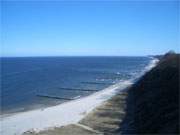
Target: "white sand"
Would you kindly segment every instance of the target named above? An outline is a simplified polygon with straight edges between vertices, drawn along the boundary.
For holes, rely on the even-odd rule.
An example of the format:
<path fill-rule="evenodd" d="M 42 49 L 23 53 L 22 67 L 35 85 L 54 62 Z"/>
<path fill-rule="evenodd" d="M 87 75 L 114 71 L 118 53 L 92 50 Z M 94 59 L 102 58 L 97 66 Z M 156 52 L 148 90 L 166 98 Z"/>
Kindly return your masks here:
<path fill-rule="evenodd" d="M 116 91 L 117 88 L 121 87 L 122 90 L 132 83 L 128 82 L 129 81 L 119 84 L 114 85 L 101 91 L 87 97 L 61 104 L 57 106 L 49 107 L 43 110 L 40 109 L 26 112 L 18 113 L 18 114 L 3 118 L 1 118 L 2 127 L 1 128 L 1 135 L 15 135 L 13 134 L 19 135 L 26 131 L 31 130 L 39 131 L 45 129 L 53 127 L 58 127 L 74 123 L 76 123 L 81 120 L 84 116 L 84 114 L 89 112 L 94 108 L 101 104 L 104 101 L 108 99 L 114 95 Z"/>
<path fill-rule="evenodd" d="M 20 135 L 23 133 L 27 131 L 36 131 L 36 132 L 47 129 L 55 127 L 65 126 L 66 125 L 76 123 L 82 119 L 85 115 L 93 109 L 101 104 L 105 101 L 112 97 L 112 96 L 116 94 L 117 91 L 120 91 L 131 85 L 133 83 L 130 81 L 126 81 L 119 83 L 109 87 L 101 91 L 95 93 L 87 97 L 86 97 L 68 102 L 55 106 L 44 109 L 45 110 L 39 109 L 25 112 L 17 113 L 17 114 L 5 117 L 1 117 L 0 120 L 1 123 L 0 132 L 1 135 Z M 157 62 L 156 60 L 152 60 L 152 62 L 146 67 L 146 71 L 152 69 L 150 68 L 154 67 Z"/>

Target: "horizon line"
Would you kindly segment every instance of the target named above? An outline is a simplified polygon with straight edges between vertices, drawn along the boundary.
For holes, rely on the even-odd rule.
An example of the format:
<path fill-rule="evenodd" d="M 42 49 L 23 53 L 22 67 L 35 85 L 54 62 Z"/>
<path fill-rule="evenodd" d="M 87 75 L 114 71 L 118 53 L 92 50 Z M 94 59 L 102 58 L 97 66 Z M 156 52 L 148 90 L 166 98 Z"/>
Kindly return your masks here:
<path fill-rule="evenodd" d="M 157 54 L 153 55 L 149 54 L 151 55 L 49 55 L 35 56 L 0 56 L 0 58 L 16 58 L 31 57 L 146 57 L 151 56 L 162 55 L 164 54 Z"/>

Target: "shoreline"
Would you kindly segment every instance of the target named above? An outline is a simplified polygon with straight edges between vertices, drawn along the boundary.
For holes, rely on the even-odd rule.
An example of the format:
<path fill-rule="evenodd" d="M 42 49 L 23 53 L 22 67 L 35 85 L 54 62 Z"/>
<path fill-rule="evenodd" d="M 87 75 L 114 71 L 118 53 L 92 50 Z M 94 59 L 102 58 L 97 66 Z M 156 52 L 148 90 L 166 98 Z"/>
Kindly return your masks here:
<path fill-rule="evenodd" d="M 60 103 L 52 105 L 39 106 L 33 105 L 29 107 L 31 109 L 27 109 L 23 108 L 23 107 L 16 110 L 15 108 L 13 112 L 13 110 L 12 108 L 9 112 L 9 110 L 2 113 L 0 113 L 0 118 L 3 118 L 15 115 L 20 113 L 24 113 L 37 110 L 43 110 L 50 107 L 54 107 L 59 105 L 64 104 L 68 102 L 72 102 L 70 101 L 62 101 L 62 103 Z M 120 81 L 119 83 L 124 83 L 122 82 L 124 81 L 132 81 L 134 83 L 144 74 L 148 71 L 153 67 L 155 66 L 153 65 L 157 65 L 155 64 L 159 61 L 158 58 L 150 56 L 146 56 L 151 59 L 148 65 L 144 67 L 144 69 L 140 72 L 138 76 L 137 76 L 133 79 Z M 91 96 L 91 94 L 89 95 L 80 97 L 80 99 L 83 98 L 90 96 Z M 114 83 L 116 84 L 110 85 L 109 86 L 104 89 L 106 89 L 114 85 L 118 84 L 118 83 Z M 103 89 L 98 91 L 96 92 L 99 92 L 105 90 Z M 71 101 L 77 100 L 75 99 Z"/>
<path fill-rule="evenodd" d="M 128 80 L 111 86 L 101 91 L 95 93 L 86 97 L 83 97 L 79 99 L 63 103 L 63 104 L 58 105 L 41 109 L 33 110 L 26 112 L 17 113 L 16 115 L 8 116 L 10 117 L 0 118 L 2 122 L 2 130 L 1 128 L 2 135 L 12 135 L 15 133 L 18 135 L 20 135 L 28 131 L 34 133 L 32 132 L 36 133 L 41 131 L 45 131 L 53 128 L 60 127 L 68 125 L 77 123 L 86 117 L 88 113 L 91 113 L 93 109 L 97 108 L 99 106 L 111 98 L 115 96 L 119 93 L 118 92 L 123 90 L 132 85 L 132 80 Z M 144 71 L 137 77 L 138 79 L 144 74 L 156 65 L 157 61 L 157 59 L 152 59 L 149 64 L 145 67 Z M 33 122 L 29 124 L 27 123 L 23 124 L 24 121 L 28 121 L 30 118 Z M 24 125 L 18 124 L 16 123 L 21 123 Z M 89 102 L 89 101 L 93 101 L 94 102 Z M 58 117 L 61 116 L 60 118 Z"/>
<path fill-rule="evenodd" d="M 3 118 L 0 119 L 2 123 L 2 127 L 1 131 L 2 135 L 14 135 L 15 132 L 18 135 L 20 135 L 27 131 L 34 131 L 38 132 L 42 130 L 44 130 L 55 127 L 59 127 L 71 124 L 76 123 L 85 117 L 85 115 L 91 111 L 102 103 L 110 98 L 114 95 L 115 95 L 117 91 L 116 91 L 120 86 L 121 90 L 125 89 L 128 86 L 132 84 L 132 83 L 127 81 L 125 82 L 120 84 L 116 84 L 96 93 L 93 94 L 87 97 L 83 97 L 83 98 L 72 101 L 66 102 L 57 106 L 49 107 L 43 110 L 39 109 L 26 112 L 18 113 L 9 117 Z M 33 121 L 30 123 L 24 123 L 24 121 L 28 121 L 29 120 Z M 89 102 L 89 101 L 93 101 L 94 102 Z M 59 118 L 57 117 L 62 116 Z"/>

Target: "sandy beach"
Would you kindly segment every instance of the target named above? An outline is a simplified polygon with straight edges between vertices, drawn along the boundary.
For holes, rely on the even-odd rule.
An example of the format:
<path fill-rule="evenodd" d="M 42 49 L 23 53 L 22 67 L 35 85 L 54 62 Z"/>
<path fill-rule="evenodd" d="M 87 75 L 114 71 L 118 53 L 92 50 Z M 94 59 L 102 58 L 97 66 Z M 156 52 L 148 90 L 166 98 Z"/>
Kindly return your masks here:
<path fill-rule="evenodd" d="M 72 124 L 58 128 L 55 128 L 39 132 L 40 133 L 36 133 L 32 131 L 27 131 L 29 132 L 24 133 L 24 135 L 93 135 L 114 134 L 117 132 L 115 131 L 119 129 L 119 126 L 123 119 L 125 115 L 125 109 L 126 105 L 125 101 L 127 94 L 126 90 L 125 90 L 118 93 L 110 99 L 107 101 L 106 101 L 101 105 L 94 109 L 84 118 L 77 123 L 73 124 Z"/>
<path fill-rule="evenodd" d="M 13 135 L 15 134 L 20 135 L 28 131 L 33 132 L 37 132 L 48 129 L 53 129 L 51 128 L 65 126 L 70 124 L 74 124 L 78 122 L 86 116 L 87 114 L 100 105 L 122 90 L 123 90 L 132 84 L 132 82 L 130 81 L 126 81 L 111 86 L 99 92 L 97 92 L 87 97 L 82 98 L 75 100 L 62 104 L 55 106 L 50 107 L 43 109 L 33 110 L 31 111 L 18 113 L 14 115 L 0 118 L 1 122 L 1 131 L 2 135 Z"/>

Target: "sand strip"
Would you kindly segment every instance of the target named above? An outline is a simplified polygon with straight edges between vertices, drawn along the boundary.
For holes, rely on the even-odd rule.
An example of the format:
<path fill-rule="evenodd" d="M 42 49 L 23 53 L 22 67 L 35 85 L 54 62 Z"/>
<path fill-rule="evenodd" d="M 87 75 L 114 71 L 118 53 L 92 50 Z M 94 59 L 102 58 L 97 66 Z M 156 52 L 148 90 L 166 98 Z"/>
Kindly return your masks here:
<path fill-rule="evenodd" d="M 76 124 L 73 124 L 58 128 L 51 129 L 42 131 L 38 133 L 32 132 L 28 132 L 25 134 L 23 135 L 91 135 L 100 135 L 107 134 L 109 135 L 114 134 L 117 132 L 115 131 L 119 129 L 119 126 L 123 119 L 125 115 L 126 99 L 127 94 L 126 91 L 124 91 L 114 96 L 110 99 L 98 107 L 94 109 L 83 119 Z"/>

